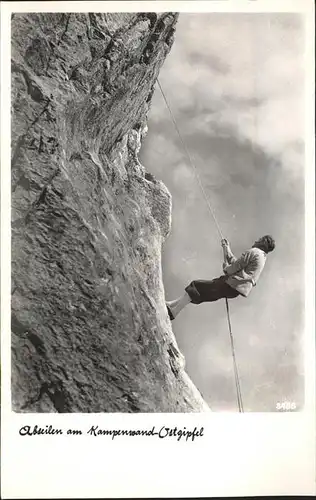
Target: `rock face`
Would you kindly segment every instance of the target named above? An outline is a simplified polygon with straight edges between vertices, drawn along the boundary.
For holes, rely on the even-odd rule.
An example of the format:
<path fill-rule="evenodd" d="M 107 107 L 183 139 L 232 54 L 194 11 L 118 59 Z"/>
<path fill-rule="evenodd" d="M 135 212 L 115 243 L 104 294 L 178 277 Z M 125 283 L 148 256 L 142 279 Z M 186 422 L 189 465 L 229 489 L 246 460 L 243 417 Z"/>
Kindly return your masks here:
<path fill-rule="evenodd" d="M 12 20 L 12 381 L 12 404 L 15 411 L 38 412 L 158 412 L 208 411 L 208 407 L 184 371 L 183 357 L 178 349 L 165 308 L 161 268 L 161 246 L 170 229 L 171 199 L 166 187 L 145 170 L 137 158 L 142 136 L 146 133 L 146 116 L 159 70 L 172 45 L 177 14 L 15 14 Z"/>

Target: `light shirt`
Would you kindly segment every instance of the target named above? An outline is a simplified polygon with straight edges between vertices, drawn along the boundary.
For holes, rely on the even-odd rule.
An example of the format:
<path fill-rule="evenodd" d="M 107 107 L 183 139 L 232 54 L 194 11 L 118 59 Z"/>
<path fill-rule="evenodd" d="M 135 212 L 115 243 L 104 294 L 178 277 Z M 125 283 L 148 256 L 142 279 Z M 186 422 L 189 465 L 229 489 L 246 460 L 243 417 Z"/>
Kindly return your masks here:
<path fill-rule="evenodd" d="M 228 260 L 230 264 L 225 269 L 225 274 L 229 276 L 227 280 L 227 284 L 238 291 L 242 295 L 246 297 L 248 296 L 252 289 L 256 284 L 264 267 L 266 260 L 266 253 L 261 249 L 254 247 L 242 254 L 237 260 L 230 250 Z M 240 280 L 248 279 L 251 278 L 252 282 L 240 283 Z"/>

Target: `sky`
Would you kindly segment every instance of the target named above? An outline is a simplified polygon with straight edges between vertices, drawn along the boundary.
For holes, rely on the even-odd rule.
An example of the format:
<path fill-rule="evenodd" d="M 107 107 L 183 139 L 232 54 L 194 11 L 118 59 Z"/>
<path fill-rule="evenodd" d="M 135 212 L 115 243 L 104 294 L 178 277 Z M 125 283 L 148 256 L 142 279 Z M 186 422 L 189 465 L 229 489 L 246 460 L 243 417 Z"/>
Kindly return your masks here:
<path fill-rule="evenodd" d="M 240 297 L 229 302 L 243 402 L 245 411 L 275 411 L 278 401 L 290 401 L 301 407 L 303 403 L 304 269 L 304 30 L 300 14 L 244 14 L 238 13 L 188 14 L 182 13 L 179 18 L 174 45 L 160 73 L 160 81 L 223 232 L 237 257 L 262 235 L 271 234 L 276 240 L 276 250 L 268 256 L 266 266 L 257 285 L 247 299 Z M 218 234 L 192 169 L 186 157 L 161 95 L 157 87 L 149 116 L 149 130 L 141 151 L 141 160 L 146 169 L 164 182 L 172 194 L 172 230 L 163 247 L 163 277 L 167 301 L 182 295 L 185 286 L 193 279 L 211 279 L 221 274 L 222 251 Z M 172 323 L 179 347 L 186 359 L 186 370 L 214 411 L 237 411 L 236 392 L 224 300 L 197 306 L 189 304 Z"/>

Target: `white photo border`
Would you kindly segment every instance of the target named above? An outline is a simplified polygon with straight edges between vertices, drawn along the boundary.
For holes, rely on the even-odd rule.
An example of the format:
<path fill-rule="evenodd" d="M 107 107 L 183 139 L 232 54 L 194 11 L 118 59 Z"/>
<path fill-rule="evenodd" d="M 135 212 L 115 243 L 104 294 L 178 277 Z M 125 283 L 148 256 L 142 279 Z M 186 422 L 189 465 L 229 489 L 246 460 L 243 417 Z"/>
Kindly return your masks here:
<path fill-rule="evenodd" d="M 263 0 L 251 1 L 228 0 L 224 1 L 60 2 L 3 2 L 1 6 L 1 239 L 1 300 L 2 448 L 2 498 L 192 497 L 285 495 L 315 495 L 315 228 L 314 71 L 314 4 L 308 0 Z M 305 66 L 306 70 L 305 107 L 306 152 L 305 185 L 306 214 L 305 221 L 305 409 L 298 413 L 206 414 L 19 414 L 11 411 L 11 400 L 10 275 L 11 238 L 10 225 L 10 17 L 12 12 L 89 12 L 166 11 L 197 12 L 299 12 L 305 16 L 306 36 Z M 50 425 L 56 428 L 89 429 L 93 424 L 103 428 L 145 428 L 168 426 L 204 428 L 204 436 L 191 442 L 160 439 L 118 437 L 113 440 L 106 436 L 21 436 L 18 431 L 24 425 Z"/>

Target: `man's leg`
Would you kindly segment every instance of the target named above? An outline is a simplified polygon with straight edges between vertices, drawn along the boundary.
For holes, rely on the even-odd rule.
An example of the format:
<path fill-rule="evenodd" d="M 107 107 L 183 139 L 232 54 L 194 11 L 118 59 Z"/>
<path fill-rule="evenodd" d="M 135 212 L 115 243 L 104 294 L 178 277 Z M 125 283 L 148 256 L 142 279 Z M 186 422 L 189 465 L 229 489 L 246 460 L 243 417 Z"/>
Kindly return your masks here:
<path fill-rule="evenodd" d="M 190 303 L 197 304 L 216 301 L 225 298 L 234 298 L 240 295 L 236 290 L 232 288 L 226 283 L 227 277 L 225 276 L 221 276 L 212 280 L 194 280 L 186 287 L 184 295 L 173 301 L 167 302 L 166 303 L 169 313 L 170 319 L 174 319 L 184 307 Z"/>
<path fill-rule="evenodd" d="M 167 307 L 168 307 L 172 314 L 173 318 L 175 318 L 180 312 L 183 308 L 191 302 L 191 298 L 186 291 L 183 295 L 176 299 L 172 301 L 166 302 Z"/>
<path fill-rule="evenodd" d="M 239 294 L 236 290 L 232 288 L 226 283 L 227 279 L 227 276 L 223 275 L 215 279 L 209 280 L 195 280 L 190 283 L 185 289 L 189 295 L 193 304 L 200 304 L 206 302 L 211 302 L 219 300 L 225 298 L 236 298 Z"/>

